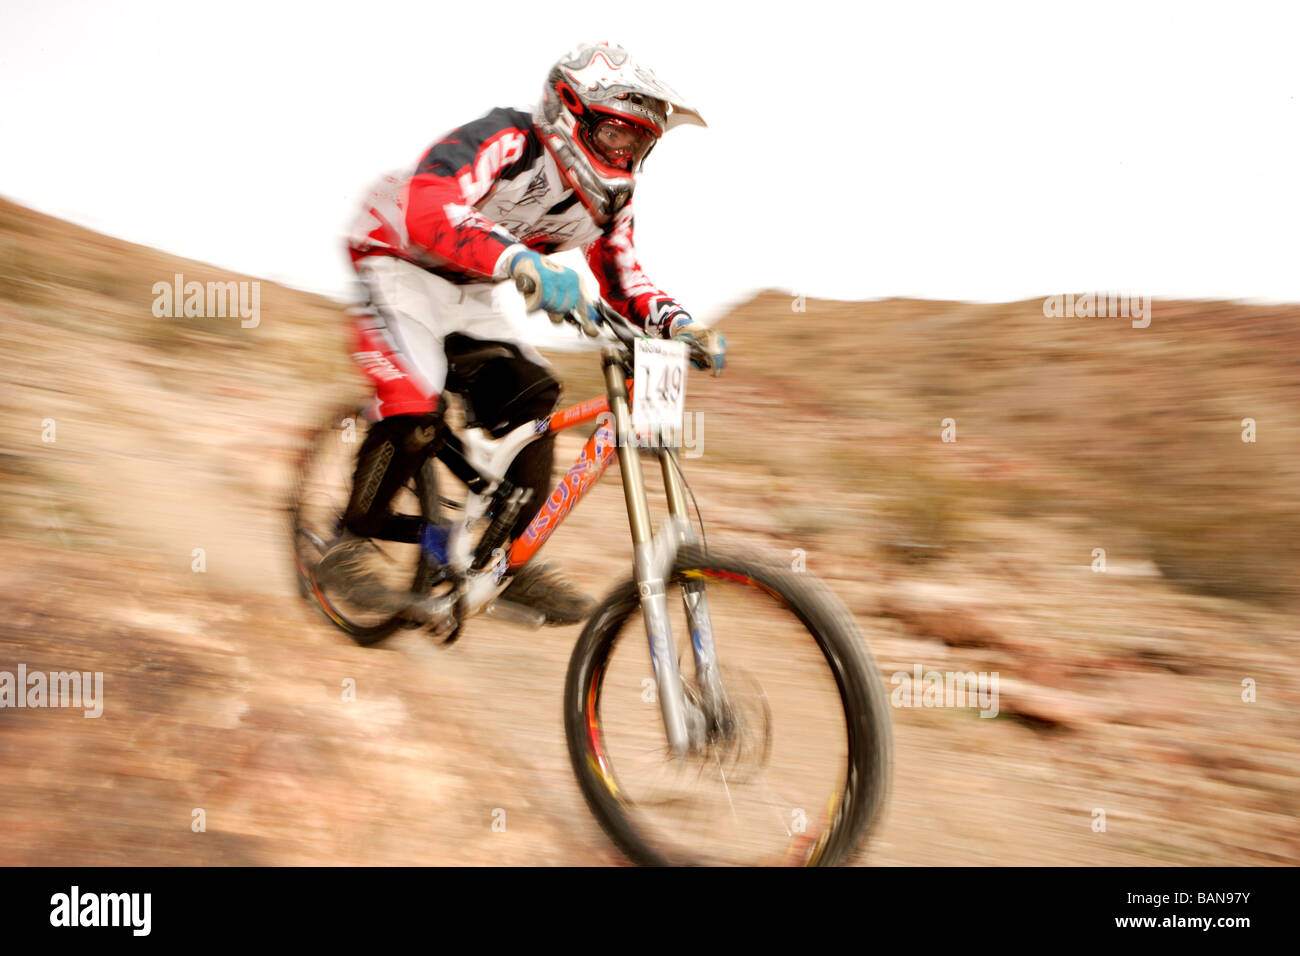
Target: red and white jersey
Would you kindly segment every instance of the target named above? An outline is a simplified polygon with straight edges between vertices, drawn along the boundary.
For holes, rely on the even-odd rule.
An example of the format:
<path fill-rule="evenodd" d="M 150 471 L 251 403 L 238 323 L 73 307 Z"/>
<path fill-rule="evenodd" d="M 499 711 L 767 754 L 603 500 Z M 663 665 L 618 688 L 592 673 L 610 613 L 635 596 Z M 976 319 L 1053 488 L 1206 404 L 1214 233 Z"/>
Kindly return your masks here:
<path fill-rule="evenodd" d="M 544 254 L 582 248 L 604 299 L 619 312 L 645 330 L 662 334 L 680 306 L 646 277 L 635 256 L 631 202 L 604 226 L 597 223 L 568 184 L 534 128 L 531 113 L 502 107 L 448 134 L 429 149 L 414 169 L 388 175 L 375 184 L 349 235 L 349 248 L 354 262 L 366 256 L 385 255 L 403 259 L 459 284 L 500 281 L 507 277 L 505 250 L 522 245 Z"/>

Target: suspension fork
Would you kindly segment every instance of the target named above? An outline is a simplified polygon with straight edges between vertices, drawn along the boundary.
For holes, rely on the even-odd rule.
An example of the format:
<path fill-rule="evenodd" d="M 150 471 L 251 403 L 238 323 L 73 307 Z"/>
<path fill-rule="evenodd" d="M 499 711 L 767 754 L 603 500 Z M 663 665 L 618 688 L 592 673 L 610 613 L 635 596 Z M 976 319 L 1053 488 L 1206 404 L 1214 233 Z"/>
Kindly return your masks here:
<path fill-rule="evenodd" d="M 671 569 L 671 555 L 666 563 L 658 553 L 665 547 L 675 550 L 675 543 L 663 535 L 658 549 L 653 534 L 640 456 L 632 437 L 630 406 L 621 354 L 614 346 L 602 351 L 602 364 L 610 410 L 614 418 L 618 457 L 634 550 L 634 576 L 647 635 L 659 702 L 670 749 L 678 756 L 686 756 L 690 747 L 690 716 L 682 685 L 667 606 L 665 579 Z"/>
<path fill-rule="evenodd" d="M 689 577 L 680 587 L 686 617 L 690 633 L 697 680 L 700 688 L 705 715 L 716 722 L 723 715 L 725 698 L 719 674 L 717 657 L 708 605 L 705 583 L 701 577 Z M 671 526 L 679 544 L 696 541 L 690 521 L 685 487 L 678 456 L 672 448 L 660 447 L 659 455 Z M 670 567 L 664 570 L 666 575 L 672 573 Z"/>

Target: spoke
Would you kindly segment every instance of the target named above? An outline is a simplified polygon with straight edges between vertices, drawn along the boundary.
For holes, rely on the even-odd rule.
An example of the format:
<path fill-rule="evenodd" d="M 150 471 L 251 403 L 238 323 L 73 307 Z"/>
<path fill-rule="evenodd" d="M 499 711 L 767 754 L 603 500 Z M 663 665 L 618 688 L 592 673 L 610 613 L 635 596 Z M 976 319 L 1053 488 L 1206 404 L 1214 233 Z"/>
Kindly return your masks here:
<path fill-rule="evenodd" d="M 729 786 L 727 785 L 726 774 L 719 761 L 715 752 L 714 757 L 727 799 L 733 820 L 739 825 L 739 819 L 736 813 Z"/>

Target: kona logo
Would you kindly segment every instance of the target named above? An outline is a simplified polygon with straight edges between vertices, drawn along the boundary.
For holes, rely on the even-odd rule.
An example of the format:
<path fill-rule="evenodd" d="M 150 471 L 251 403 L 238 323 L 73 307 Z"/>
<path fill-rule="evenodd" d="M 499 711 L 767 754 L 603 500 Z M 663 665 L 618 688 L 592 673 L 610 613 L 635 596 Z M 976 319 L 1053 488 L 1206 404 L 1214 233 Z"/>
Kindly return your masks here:
<path fill-rule="evenodd" d="M 597 478 L 616 449 L 615 436 L 612 427 L 603 423 L 594 434 L 590 443 L 578 460 L 567 472 L 521 537 L 530 544 L 549 535 Z"/>
<path fill-rule="evenodd" d="M 612 425 L 607 422 L 601 424 L 594 436 L 594 450 L 596 460 L 603 462 L 615 445 L 615 437 Z"/>
<path fill-rule="evenodd" d="M 581 483 L 585 477 L 595 466 L 595 462 L 592 458 L 582 457 L 570 467 L 566 473 L 566 479 L 576 483 Z"/>

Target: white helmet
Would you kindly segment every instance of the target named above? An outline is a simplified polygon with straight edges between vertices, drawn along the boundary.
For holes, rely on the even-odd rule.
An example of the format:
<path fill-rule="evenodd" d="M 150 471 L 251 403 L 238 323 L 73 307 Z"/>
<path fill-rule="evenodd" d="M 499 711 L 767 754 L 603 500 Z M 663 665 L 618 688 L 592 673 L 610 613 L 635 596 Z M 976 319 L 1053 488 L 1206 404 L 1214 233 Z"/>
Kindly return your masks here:
<path fill-rule="evenodd" d="M 678 94 L 616 44 L 583 44 L 557 62 L 549 73 L 534 120 L 542 138 L 575 192 L 597 220 L 605 223 L 629 201 L 635 184 L 634 176 L 660 135 L 680 124 L 706 125 L 699 113 L 685 104 Z"/>

